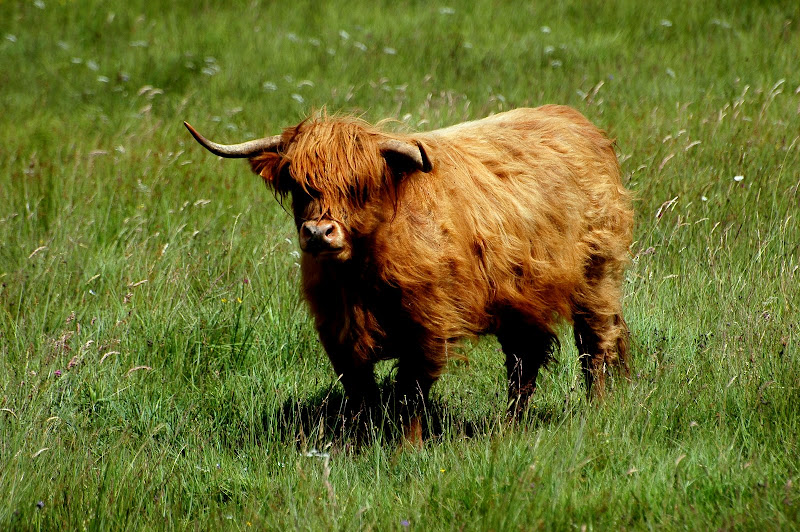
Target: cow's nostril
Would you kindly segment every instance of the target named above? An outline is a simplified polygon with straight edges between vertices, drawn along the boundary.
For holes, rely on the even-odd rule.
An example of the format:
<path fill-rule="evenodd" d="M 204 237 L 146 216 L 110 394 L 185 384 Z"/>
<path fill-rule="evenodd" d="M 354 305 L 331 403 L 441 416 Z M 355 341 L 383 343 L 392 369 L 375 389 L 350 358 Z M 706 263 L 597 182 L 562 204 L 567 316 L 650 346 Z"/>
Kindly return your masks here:
<path fill-rule="evenodd" d="M 299 233 L 301 244 L 304 250 L 313 250 L 317 251 L 329 249 L 329 250 L 338 249 L 342 246 L 341 239 L 341 229 L 337 223 L 329 221 L 306 221 L 301 225 Z"/>

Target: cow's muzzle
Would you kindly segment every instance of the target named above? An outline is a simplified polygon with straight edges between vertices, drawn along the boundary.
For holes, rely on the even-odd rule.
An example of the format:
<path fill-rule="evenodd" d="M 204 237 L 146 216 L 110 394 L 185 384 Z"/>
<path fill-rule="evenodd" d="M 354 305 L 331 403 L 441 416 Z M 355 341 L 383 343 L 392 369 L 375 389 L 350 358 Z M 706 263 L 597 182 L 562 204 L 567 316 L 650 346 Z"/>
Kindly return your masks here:
<path fill-rule="evenodd" d="M 327 219 L 313 221 L 310 220 L 303 223 L 300 228 L 299 235 L 299 241 L 301 249 L 305 252 L 316 255 L 340 252 L 345 244 L 344 231 L 339 223 L 335 221 Z"/>

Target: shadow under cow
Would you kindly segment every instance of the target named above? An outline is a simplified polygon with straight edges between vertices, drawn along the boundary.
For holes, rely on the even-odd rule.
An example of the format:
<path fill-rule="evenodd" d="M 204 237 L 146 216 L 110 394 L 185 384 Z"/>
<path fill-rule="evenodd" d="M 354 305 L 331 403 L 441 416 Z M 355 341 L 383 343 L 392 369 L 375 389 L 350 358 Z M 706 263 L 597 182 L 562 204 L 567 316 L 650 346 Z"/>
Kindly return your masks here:
<path fill-rule="evenodd" d="M 393 383 L 387 379 L 380 384 L 381 400 L 374 406 L 362 409 L 354 415 L 348 412 L 348 401 L 340 387 L 322 388 L 304 397 L 290 397 L 262 413 L 262 427 L 267 437 L 294 444 L 301 450 L 322 449 L 332 445 L 336 450 L 354 451 L 373 443 L 399 444 L 402 436 L 402 417 L 393 394 Z M 561 409 L 556 406 L 529 408 L 518 417 L 510 417 L 503 408 L 477 415 L 434 395 L 429 401 L 423 417 L 423 434 L 426 441 L 441 439 L 469 439 L 474 437 L 489 436 L 511 430 L 527 430 L 560 422 L 571 408 Z"/>

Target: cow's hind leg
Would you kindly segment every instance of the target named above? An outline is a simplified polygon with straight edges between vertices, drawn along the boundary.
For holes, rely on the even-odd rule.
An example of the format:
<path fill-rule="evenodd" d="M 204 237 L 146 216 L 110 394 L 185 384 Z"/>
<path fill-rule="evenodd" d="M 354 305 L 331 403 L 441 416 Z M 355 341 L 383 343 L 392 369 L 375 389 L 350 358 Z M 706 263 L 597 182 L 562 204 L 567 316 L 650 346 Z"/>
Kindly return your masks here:
<path fill-rule="evenodd" d="M 629 373 L 628 338 L 628 329 L 621 310 L 621 281 L 609 276 L 594 283 L 590 292 L 575 303 L 573 313 L 575 339 L 578 350 L 585 381 L 587 393 L 596 396 L 602 396 L 605 390 L 605 380 L 611 369 L 615 369 L 627 377 Z"/>
<path fill-rule="evenodd" d="M 553 358 L 553 352 L 559 343 L 557 337 L 550 329 L 539 326 L 528 324 L 521 319 L 505 318 L 501 324 L 497 333 L 497 337 L 505 354 L 508 383 L 508 410 L 509 414 L 517 415 L 524 411 L 528 403 L 530 396 L 534 393 L 539 369 Z"/>

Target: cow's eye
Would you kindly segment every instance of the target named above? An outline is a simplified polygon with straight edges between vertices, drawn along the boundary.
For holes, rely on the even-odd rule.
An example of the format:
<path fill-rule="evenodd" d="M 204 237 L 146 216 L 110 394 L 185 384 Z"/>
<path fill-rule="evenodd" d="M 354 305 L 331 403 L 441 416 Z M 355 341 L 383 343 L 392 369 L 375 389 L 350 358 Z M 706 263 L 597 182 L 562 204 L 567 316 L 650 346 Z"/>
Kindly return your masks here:
<path fill-rule="evenodd" d="M 319 200 L 316 196 L 315 198 L 313 190 L 308 192 L 299 185 L 295 185 L 292 190 L 292 207 L 297 219 L 310 219 L 319 216 Z"/>
<path fill-rule="evenodd" d="M 304 210 L 313 200 L 313 198 L 302 190 L 292 192 L 292 202 L 295 209 L 300 210 Z"/>
<path fill-rule="evenodd" d="M 293 181 L 290 188 L 290 191 L 293 197 L 307 197 L 311 200 L 319 199 L 321 195 L 319 191 L 309 187 L 305 187 L 299 183 L 295 181 Z"/>
<path fill-rule="evenodd" d="M 319 199 L 319 194 L 314 191 L 310 190 L 305 190 L 300 186 L 296 186 L 292 191 L 292 196 L 294 201 L 299 203 L 306 204 L 310 203 Z"/>

